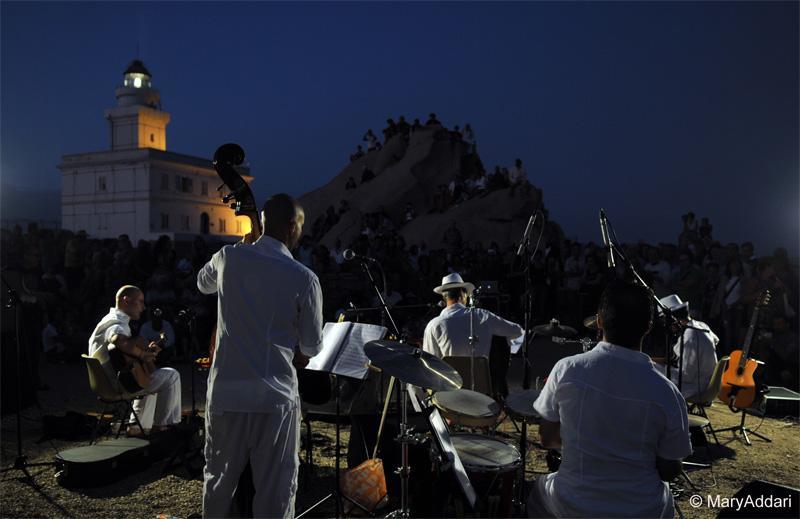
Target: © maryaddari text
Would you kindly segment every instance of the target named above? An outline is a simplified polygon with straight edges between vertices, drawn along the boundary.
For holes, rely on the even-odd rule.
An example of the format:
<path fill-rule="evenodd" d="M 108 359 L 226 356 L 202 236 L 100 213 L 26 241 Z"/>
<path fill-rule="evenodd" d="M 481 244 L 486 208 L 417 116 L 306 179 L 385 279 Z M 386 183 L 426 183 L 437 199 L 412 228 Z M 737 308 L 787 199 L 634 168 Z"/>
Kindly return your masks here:
<path fill-rule="evenodd" d="M 745 497 L 726 497 L 718 495 L 708 495 L 704 497 L 696 494 L 689 497 L 689 502 L 692 507 L 697 508 L 703 506 L 716 509 L 731 508 L 737 511 L 744 509 L 774 509 L 791 508 L 792 504 L 791 500 L 791 496 L 781 497 L 777 497 L 770 495 L 765 496 L 763 495 L 758 496 L 748 495 Z"/>

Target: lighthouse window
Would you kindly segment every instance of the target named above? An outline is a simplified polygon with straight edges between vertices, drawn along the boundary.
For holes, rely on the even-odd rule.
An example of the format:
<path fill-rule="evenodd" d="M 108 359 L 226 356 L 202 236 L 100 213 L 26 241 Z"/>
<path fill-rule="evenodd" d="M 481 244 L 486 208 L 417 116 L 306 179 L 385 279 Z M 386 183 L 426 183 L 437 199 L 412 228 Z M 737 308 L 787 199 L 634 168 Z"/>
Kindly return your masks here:
<path fill-rule="evenodd" d="M 142 84 L 142 80 L 140 77 L 136 77 L 133 81 L 133 86 L 136 88 L 141 88 Z"/>
<path fill-rule="evenodd" d="M 106 192 L 106 178 L 105 176 L 101 176 L 99 177 L 98 178 L 98 190 L 102 192 Z"/>
<path fill-rule="evenodd" d="M 154 134 L 151 133 L 150 136 L 150 142 L 153 143 L 154 141 Z"/>

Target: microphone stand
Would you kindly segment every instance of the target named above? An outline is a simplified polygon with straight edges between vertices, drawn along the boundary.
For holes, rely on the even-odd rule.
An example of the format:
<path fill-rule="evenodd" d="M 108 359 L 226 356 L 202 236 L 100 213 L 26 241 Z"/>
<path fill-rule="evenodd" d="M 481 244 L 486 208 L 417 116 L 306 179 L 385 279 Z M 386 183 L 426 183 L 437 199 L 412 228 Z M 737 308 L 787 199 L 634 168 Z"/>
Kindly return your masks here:
<path fill-rule="evenodd" d="M 518 252 L 522 252 L 521 257 L 525 258 L 523 273 L 525 281 L 525 297 L 523 305 L 524 325 L 523 323 L 524 337 L 524 343 L 522 348 L 523 366 L 523 380 L 522 385 L 523 391 L 530 389 L 531 381 L 531 367 L 529 359 L 529 349 L 534 340 L 535 334 L 528 331 L 533 321 L 533 284 L 531 278 L 531 266 L 532 258 L 528 254 L 532 231 L 524 233 Z M 527 448 L 527 421 L 522 419 L 520 442 L 521 467 L 520 472 L 520 480 L 516 497 L 517 504 L 524 517 L 526 506 L 524 483 L 525 479 Z"/>
<path fill-rule="evenodd" d="M 474 321 L 475 299 L 471 294 L 468 301 L 469 323 L 469 331 L 468 342 L 471 354 L 470 359 L 470 379 L 471 385 L 470 389 L 474 391 L 475 389 L 475 373 L 474 369 L 475 355 L 475 345 L 480 339 L 474 334 Z"/>
<path fill-rule="evenodd" d="M 45 462 L 29 463 L 22 451 L 21 413 L 22 403 L 22 373 L 21 364 L 22 360 L 21 333 L 21 306 L 22 302 L 16 291 L 9 285 L 4 276 L 0 276 L 3 284 L 6 288 L 8 298 L 6 302 L 6 308 L 14 308 L 16 353 L 16 362 L 17 366 L 16 375 L 16 438 L 17 456 L 12 466 L 1 470 L 0 473 L 5 473 L 14 470 L 20 470 L 30 482 L 33 482 L 33 477 L 28 470 L 28 467 L 39 466 L 50 466 L 55 465 L 55 462 Z"/>
<path fill-rule="evenodd" d="M 672 311 L 663 304 L 653 290 L 642 278 L 636 270 L 631 261 L 627 256 L 613 241 L 609 234 L 608 239 L 608 247 L 611 254 L 616 253 L 619 258 L 623 261 L 627 270 L 636 282 L 642 286 L 648 291 L 655 302 L 656 307 L 661 311 L 665 332 L 665 344 L 666 376 L 670 379 L 670 369 L 672 358 L 672 350 L 671 346 L 676 341 L 674 329 L 678 328 L 682 328 L 680 321 L 675 317 Z M 681 343 L 679 366 L 680 371 L 682 374 L 683 352 L 683 348 Z M 679 384 L 681 377 L 679 373 Z M 607 216 L 603 216 L 607 221 Z"/>
<path fill-rule="evenodd" d="M 401 418 L 399 434 L 396 439 L 401 445 L 401 465 L 396 471 L 401 477 L 401 508 L 389 513 L 386 517 L 406 519 L 411 516 L 409 504 L 409 481 L 411 469 L 408 460 L 408 445 L 418 442 L 412 427 L 408 427 L 407 420 L 407 411 L 408 391 L 407 384 L 401 382 L 398 386 L 398 395 L 401 412 Z M 368 277 L 377 295 L 384 313 L 388 319 L 397 338 L 401 341 L 401 334 L 391 313 L 365 261 L 360 259 L 361 265 Z M 394 376 L 389 383 L 390 389 L 393 384 Z M 385 275 L 384 277 L 384 291 L 386 290 Z M 383 275 L 383 268 L 378 264 Z M 386 400 L 391 397 L 387 393 Z"/>

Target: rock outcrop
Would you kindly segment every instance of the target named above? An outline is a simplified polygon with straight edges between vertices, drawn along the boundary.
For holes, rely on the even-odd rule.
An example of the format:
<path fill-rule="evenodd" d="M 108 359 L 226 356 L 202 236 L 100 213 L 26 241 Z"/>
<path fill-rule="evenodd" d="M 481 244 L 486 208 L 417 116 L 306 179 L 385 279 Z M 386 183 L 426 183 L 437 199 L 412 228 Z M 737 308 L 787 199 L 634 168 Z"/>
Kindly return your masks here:
<path fill-rule="evenodd" d="M 412 133 L 408 139 L 396 134 L 379 150 L 374 150 L 347 165 L 340 173 L 325 185 L 307 193 L 300 198 L 306 212 L 306 230 L 310 233 L 314 220 L 324 216 L 329 206 L 338 211 L 342 199 L 350 206 L 336 224 L 325 232 L 319 241 L 330 248 L 338 238 L 346 245 L 361 232 L 363 215 L 382 211 L 392 220 L 408 245 L 424 242 L 433 247 L 440 243 L 445 230 L 456 222 L 466 241 L 488 244 L 494 240 L 504 247 L 519 240 L 529 217 L 536 208 L 544 209 L 541 190 L 518 188 L 512 197 L 509 188 L 491 191 L 435 211 L 437 194 L 454 179 L 467 177 L 481 166 L 477 153 L 471 153 L 468 144 L 452 137 L 452 133 L 441 127 L 425 127 Z M 406 204 L 411 204 L 417 215 L 412 221 L 404 222 Z M 365 167 L 373 171 L 376 178 L 362 184 L 361 179 Z M 348 190 L 345 185 L 352 176 L 358 188 Z"/>

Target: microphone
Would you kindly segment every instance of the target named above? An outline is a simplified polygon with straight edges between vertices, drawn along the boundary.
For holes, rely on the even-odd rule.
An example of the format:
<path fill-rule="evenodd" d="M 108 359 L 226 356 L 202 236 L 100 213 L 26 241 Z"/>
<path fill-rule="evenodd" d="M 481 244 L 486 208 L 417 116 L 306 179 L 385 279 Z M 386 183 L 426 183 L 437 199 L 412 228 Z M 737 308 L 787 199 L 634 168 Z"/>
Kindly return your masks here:
<path fill-rule="evenodd" d="M 356 259 L 367 261 L 378 262 L 375 258 L 367 257 L 369 256 L 360 255 L 351 249 L 346 249 L 342 252 L 342 256 L 344 260 L 348 261 Z"/>
<path fill-rule="evenodd" d="M 607 267 L 610 269 L 615 267 L 615 262 L 614 258 L 613 249 L 608 231 L 608 227 L 606 215 L 602 207 L 599 212 L 599 217 L 601 233 L 604 245 L 607 251 Z"/>
<path fill-rule="evenodd" d="M 533 213 L 535 214 L 531 215 L 528 222 L 521 242 L 518 248 L 516 255 L 520 257 L 523 253 L 529 240 L 532 229 L 538 215 L 538 213 Z"/>

